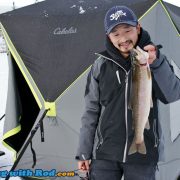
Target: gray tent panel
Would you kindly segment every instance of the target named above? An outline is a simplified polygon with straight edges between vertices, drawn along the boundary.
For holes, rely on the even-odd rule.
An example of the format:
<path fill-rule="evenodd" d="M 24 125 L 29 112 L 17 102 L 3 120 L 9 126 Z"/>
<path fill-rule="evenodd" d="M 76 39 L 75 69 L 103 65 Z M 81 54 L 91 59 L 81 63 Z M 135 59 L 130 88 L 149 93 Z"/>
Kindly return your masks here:
<path fill-rule="evenodd" d="M 173 22 L 174 22 L 174 24 L 176 27 L 178 32 L 180 33 L 180 17 L 179 19 L 180 15 L 180 12 L 179 7 L 166 2 L 164 2 L 165 5 L 171 17 Z"/>
<path fill-rule="evenodd" d="M 15 71 L 13 67 L 13 62 L 9 59 L 11 59 L 9 55 L 8 58 L 9 68 L 8 85 L 8 93 L 6 105 L 7 103 L 8 107 L 6 107 L 6 116 L 5 118 L 13 120 L 11 122 L 11 124 L 9 121 L 5 121 L 4 127 L 4 131 L 5 137 L 7 132 L 15 128 L 17 126 L 16 131 L 19 131 L 20 129 L 20 123 L 19 123 L 21 115 L 21 107 L 18 90 L 17 87 L 15 77 Z M 12 133 L 11 135 L 13 135 Z"/>
<path fill-rule="evenodd" d="M 58 117 L 63 120 L 67 124 L 77 132 L 79 133 L 79 129 L 81 125 L 81 121 L 80 121 L 85 105 L 84 99 L 86 80 L 87 82 L 87 76 L 89 72 L 90 69 L 88 69 L 83 76 L 79 77 L 81 78 L 77 80 L 73 86 L 71 86 L 59 100 L 58 98 L 57 105 L 57 117 Z"/>
<path fill-rule="evenodd" d="M 175 50 L 178 47 L 180 47 L 180 40 L 179 38 L 176 30 L 162 7 L 158 9 L 157 16 L 157 22 L 156 27 L 157 35 L 155 41 L 156 42 L 161 44 L 165 47 L 162 49 L 162 53 L 166 54 L 167 57 L 169 61 L 173 60 L 180 68 L 180 63 L 179 59 L 180 55 L 180 52 Z M 160 114 L 163 114 L 164 117 L 161 120 L 162 127 L 163 133 L 165 137 L 165 155 L 166 161 L 170 161 L 177 158 L 180 158 L 180 152 L 178 155 L 177 151 L 180 147 L 180 139 L 176 139 L 178 140 L 172 144 L 170 137 L 170 132 L 179 131 L 180 129 L 180 120 L 179 123 L 174 127 L 170 127 L 170 122 L 172 122 L 176 121 L 175 119 L 171 119 L 171 114 L 173 113 L 171 110 L 171 105 L 173 104 L 167 105 L 165 105 L 161 103 L 160 108 Z M 180 166 L 176 168 L 180 170 Z M 179 106 L 176 107 L 179 108 Z"/>
<path fill-rule="evenodd" d="M 164 180 L 175 179 L 180 173 L 180 153 L 178 153 L 178 149 L 180 149 L 180 138 L 177 137 L 180 131 L 180 120 L 179 118 L 180 100 L 169 105 L 165 105 L 160 102 L 159 105 L 159 110 L 160 123 L 162 127 L 161 131 L 162 131 L 161 137 L 160 148 L 164 148 L 164 155 L 161 151 L 160 157 L 160 161 L 161 160 L 165 161 L 163 163 L 159 163 L 159 167 L 160 171 L 156 173 L 157 175 L 156 179 L 159 180 L 163 179 Z M 177 32 L 162 6 L 159 2 L 142 20 L 141 21 L 142 26 L 150 33 L 152 40 L 155 44 L 162 44 L 164 48 L 160 51 L 166 55 L 169 61 L 173 60 L 176 65 L 176 72 L 178 77 L 179 68 L 178 67 L 180 64 L 179 58 L 180 56 L 180 51 L 174 50 L 178 47 L 180 47 L 180 40 L 178 36 Z M 174 143 L 170 140 L 177 138 Z M 164 143 L 164 147 L 163 146 Z"/>
<path fill-rule="evenodd" d="M 77 169 L 77 162 L 75 159 L 77 148 L 79 136 L 79 132 L 81 124 L 80 120 L 83 112 L 84 102 L 85 85 L 87 80 L 87 75 L 89 72 L 89 68 L 70 88 L 66 90 L 62 97 L 60 97 L 56 103 L 57 110 L 57 116 L 54 118 L 50 117 L 46 117 L 43 121 L 44 122 L 44 126 L 45 142 L 41 142 L 41 136 L 40 129 L 37 131 L 32 141 L 34 149 L 36 153 L 37 159 L 35 169 L 40 169 L 49 170 L 56 169 L 56 172 L 61 171 L 73 171 Z M 32 167 L 33 163 L 33 159 L 31 150 L 29 145 L 23 156 L 15 169 L 29 169 L 34 170 Z M 69 179 L 76 179 L 79 177 L 69 177 Z M 68 179 L 68 177 L 65 178 Z"/>
<path fill-rule="evenodd" d="M 180 128 L 177 128 L 177 126 L 179 123 L 180 112 L 179 109 L 180 105 L 180 101 L 179 101 L 172 103 L 170 106 L 170 119 L 172 119 L 172 121 L 170 121 L 171 131 L 171 140 L 172 142 L 176 140 L 176 138 L 178 138 L 180 134 Z M 180 69 L 172 59 L 171 64 L 173 67 L 175 73 L 178 78 L 180 79 Z"/>
<path fill-rule="evenodd" d="M 170 116 L 171 122 L 170 120 L 171 134 L 171 140 L 173 143 L 176 139 L 178 140 L 180 132 L 179 126 L 178 128 L 177 126 L 179 125 L 180 117 L 180 109 L 179 111 L 180 107 L 179 109 L 180 105 L 180 101 L 179 101 L 172 103 L 170 106 Z"/>

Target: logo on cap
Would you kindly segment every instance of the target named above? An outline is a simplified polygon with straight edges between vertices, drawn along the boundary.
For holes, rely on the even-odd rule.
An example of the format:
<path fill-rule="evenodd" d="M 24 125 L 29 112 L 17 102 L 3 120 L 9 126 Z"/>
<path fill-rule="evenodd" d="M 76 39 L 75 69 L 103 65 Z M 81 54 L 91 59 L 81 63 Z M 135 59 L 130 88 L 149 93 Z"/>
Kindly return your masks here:
<path fill-rule="evenodd" d="M 121 10 L 120 10 L 116 12 L 115 13 L 110 15 L 110 20 L 115 20 L 113 19 L 117 20 L 119 17 L 126 16 L 126 13 Z"/>

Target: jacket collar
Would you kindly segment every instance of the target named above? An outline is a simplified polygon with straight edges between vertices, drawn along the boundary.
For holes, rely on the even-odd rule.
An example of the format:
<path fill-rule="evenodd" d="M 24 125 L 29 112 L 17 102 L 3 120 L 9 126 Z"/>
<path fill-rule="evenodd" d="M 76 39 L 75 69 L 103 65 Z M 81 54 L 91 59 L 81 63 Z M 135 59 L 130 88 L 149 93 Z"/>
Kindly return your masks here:
<path fill-rule="evenodd" d="M 130 56 L 126 59 L 119 53 L 118 49 L 114 47 L 114 46 L 109 39 L 107 35 L 106 37 L 106 51 L 101 52 L 100 54 L 114 60 L 115 61 L 127 71 L 129 71 L 131 67 L 131 58 Z M 146 31 L 142 28 L 141 27 L 141 31 L 139 35 L 137 45 L 141 48 L 143 49 L 143 47 L 149 44 L 152 44 L 151 39 L 147 31 Z"/>

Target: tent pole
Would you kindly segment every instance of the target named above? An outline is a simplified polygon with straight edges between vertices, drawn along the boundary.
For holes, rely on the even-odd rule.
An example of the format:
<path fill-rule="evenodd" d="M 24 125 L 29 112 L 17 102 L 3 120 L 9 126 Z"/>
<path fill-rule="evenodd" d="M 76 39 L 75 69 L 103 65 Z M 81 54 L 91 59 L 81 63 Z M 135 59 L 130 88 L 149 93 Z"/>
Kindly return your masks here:
<path fill-rule="evenodd" d="M 0 119 L 1 120 L 5 117 L 5 113 Z"/>
<path fill-rule="evenodd" d="M 40 116 L 40 113 L 37 118 L 38 120 L 39 118 L 39 120 L 32 131 L 31 132 L 31 133 L 24 146 L 20 151 L 18 156 L 10 171 L 13 171 L 16 167 L 24 153 L 31 141 L 36 132 L 40 126 L 43 120 L 46 115 L 46 113 L 51 109 L 45 109 L 43 113 L 41 113 L 42 115 Z M 9 180 L 10 176 L 10 173 L 8 173 L 8 174 L 5 179 L 5 180 Z"/>

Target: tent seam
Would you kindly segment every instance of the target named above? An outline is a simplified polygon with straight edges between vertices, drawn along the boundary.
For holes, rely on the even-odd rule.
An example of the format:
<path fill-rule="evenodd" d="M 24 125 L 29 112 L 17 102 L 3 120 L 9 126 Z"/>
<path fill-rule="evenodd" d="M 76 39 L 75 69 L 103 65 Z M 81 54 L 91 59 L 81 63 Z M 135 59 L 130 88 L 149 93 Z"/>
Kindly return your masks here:
<path fill-rule="evenodd" d="M 18 125 L 16 128 L 12 129 L 6 133 L 5 134 L 4 136 L 3 134 L 2 143 L 2 144 L 8 149 L 14 153 L 13 159 L 15 162 L 17 152 L 16 151 L 16 150 L 6 143 L 4 140 L 18 133 L 18 131 L 19 133 L 21 129 L 21 125 Z"/>
<path fill-rule="evenodd" d="M 86 75 L 86 72 L 90 69 L 92 65 L 91 65 L 81 74 L 68 86 L 61 94 L 55 101 L 56 102 L 70 89 L 85 73 Z"/>
<path fill-rule="evenodd" d="M 45 101 L 42 95 L 41 94 L 41 93 L 36 85 L 36 84 L 32 78 L 28 70 L 24 64 L 19 54 L 14 46 L 5 29 L 2 24 L 1 22 L 0 25 L 2 27 L 2 31 L 7 44 L 18 66 L 26 81 L 29 87 L 30 88 L 33 95 L 36 100 L 37 103 L 40 109 L 42 108 L 42 104 L 35 90 L 32 85 L 32 84 L 29 79 L 26 75 L 26 73 L 30 75 L 28 76 L 32 79 L 31 80 L 34 84 L 34 85 L 38 91 L 38 92 L 40 95 L 43 102 Z"/>
<path fill-rule="evenodd" d="M 177 33 L 178 36 L 180 36 L 180 32 L 179 34 L 177 27 L 176 28 L 175 24 L 172 19 L 167 9 L 163 3 L 162 0 L 159 0 L 159 1 L 165 12 L 165 13 L 168 17 L 171 23 L 175 29 Z"/>
<path fill-rule="evenodd" d="M 143 18 L 149 13 L 150 13 L 150 12 L 159 2 L 159 0 L 155 2 L 143 15 L 138 19 L 139 21 Z"/>

